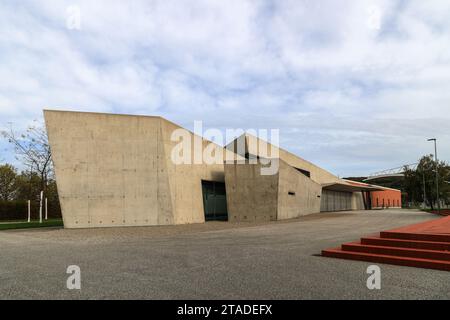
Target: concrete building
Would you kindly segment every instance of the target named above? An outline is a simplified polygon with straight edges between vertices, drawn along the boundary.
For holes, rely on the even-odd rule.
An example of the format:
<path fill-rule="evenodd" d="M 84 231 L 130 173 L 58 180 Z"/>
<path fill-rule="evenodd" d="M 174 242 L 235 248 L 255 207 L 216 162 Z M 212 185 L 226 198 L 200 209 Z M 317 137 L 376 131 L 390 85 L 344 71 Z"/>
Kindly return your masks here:
<path fill-rule="evenodd" d="M 191 158 L 195 157 L 196 146 L 200 146 L 201 151 L 213 154 L 220 160 L 212 164 L 194 160 L 189 163 L 175 163 L 173 155 L 180 143 L 173 139 L 173 133 L 182 128 L 160 117 L 119 115 L 58 111 L 44 111 L 53 160 L 65 228 L 111 227 L 122 226 L 145 226 L 200 223 L 210 220 L 259 221 L 288 219 L 323 211 L 337 211 L 370 208 L 370 192 L 384 192 L 383 188 L 366 184 L 356 184 L 339 178 L 310 162 L 249 135 L 243 135 L 225 148 L 187 131 L 187 138 L 193 142 L 189 146 Z M 261 175 L 262 169 L 268 165 L 263 160 L 278 163 L 276 173 L 269 175 Z M 277 157 L 270 158 L 261 149 L 261 145 L 270 148 Z M 258 144 L 251 143 L 256 139 Z"/>

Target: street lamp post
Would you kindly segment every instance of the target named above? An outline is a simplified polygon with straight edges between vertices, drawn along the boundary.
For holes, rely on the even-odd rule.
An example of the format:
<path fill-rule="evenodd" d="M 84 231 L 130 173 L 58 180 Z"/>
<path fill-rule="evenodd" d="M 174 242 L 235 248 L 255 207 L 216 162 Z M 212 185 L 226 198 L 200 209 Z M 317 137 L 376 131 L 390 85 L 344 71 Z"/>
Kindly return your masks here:
<path fill-rule="evenodd" d="M 440 206 L 439 187 L 439 177 L 438 166 L 437 147 L 437 139 L 435 138 L 431 138 L 433 139 L 428 139 L 428 141 L 432 141 L 434 142 L 435 150 L 435 161 L 436 179 L 436 186 L 437 198 L 438 212 L 440 215 Z"/>
<path fill-rule="evenodd" d="M 423 181 L 423 198 L 424 200 L 423 205 L 425 210 L 427 208 L 426 201 L 426 187 L 425 182 L 426 184 L 425 177 L 425 173 L 422 169 Z"/>

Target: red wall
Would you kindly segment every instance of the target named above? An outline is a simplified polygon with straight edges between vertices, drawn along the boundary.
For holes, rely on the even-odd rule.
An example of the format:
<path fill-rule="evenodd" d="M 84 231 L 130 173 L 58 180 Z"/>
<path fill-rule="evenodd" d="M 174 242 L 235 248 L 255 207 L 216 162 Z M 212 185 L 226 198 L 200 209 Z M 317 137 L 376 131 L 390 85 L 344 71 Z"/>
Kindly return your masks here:
<path fill-rule="evenodd" d="M 371 192 L 372 209 L 373 208 L 382 208 L 382 207 L 386 208 L 390 207 L 391 208 L 400 208 L 402 204 L 401 197 L 401 191 L 399 190 L 385 190 L 383 191 L 379 191 Z"/>

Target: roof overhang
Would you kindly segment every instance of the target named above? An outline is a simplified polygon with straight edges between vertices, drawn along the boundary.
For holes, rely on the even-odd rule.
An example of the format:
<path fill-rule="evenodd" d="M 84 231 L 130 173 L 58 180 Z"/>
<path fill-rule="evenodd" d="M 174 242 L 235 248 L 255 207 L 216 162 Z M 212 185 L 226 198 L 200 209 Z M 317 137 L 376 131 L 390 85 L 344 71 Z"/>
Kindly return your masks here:
<path fill-rule="evenodd" d="M 369 181 L 381 179 L 386 178 L 403 178 L 406 176 L 402 173 L 400 174 L 388 174 L 375 176 L 369 177 L 362 181 Z"/>
<path fill-rule="evenodd" d="M 322 185 L 322 189 L 326 190 L 342 192 L 358 192 L 367 191 L 365 192 L 372 191 L 383 191 L 384 189 L 382 188 L 369 185 L 361 185 L 342 183 L 330 183 Z"/>

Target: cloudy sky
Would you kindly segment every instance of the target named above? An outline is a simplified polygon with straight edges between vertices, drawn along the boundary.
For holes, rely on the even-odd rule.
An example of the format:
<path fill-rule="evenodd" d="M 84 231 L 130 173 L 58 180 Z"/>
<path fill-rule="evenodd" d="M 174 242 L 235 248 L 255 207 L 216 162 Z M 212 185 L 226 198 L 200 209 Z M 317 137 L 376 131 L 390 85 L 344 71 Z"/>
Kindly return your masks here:
<path fill-rule="evenodd" d="M 341 176 L 362 175 L 415 162 L 420 156 L 433 150 L 426 138 L 439 138 L 440 159 L 450 160 L 450 0 L 387 1 L 335 0 L 252 0 L 133 1 L 128 0 L 64 1 L 1 0 L 0 5 L 0 128 L 11 122 L 18 128 L 24 127 L 34 119 L 42 119 L 42 108 L 152 115 L 161 115 L 192 130 L 194 120 L 202 120 L 207 128 L 279 128 L 281 146 Z M 12 161 L 2 140 L 0 160 Z"/>

